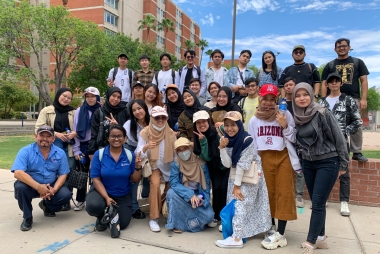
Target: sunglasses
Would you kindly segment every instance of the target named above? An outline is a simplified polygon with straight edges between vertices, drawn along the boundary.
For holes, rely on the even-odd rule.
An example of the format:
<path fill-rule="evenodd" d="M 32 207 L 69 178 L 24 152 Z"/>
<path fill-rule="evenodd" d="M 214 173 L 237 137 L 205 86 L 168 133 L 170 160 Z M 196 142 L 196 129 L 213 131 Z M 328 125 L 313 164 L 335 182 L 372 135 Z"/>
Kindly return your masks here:
<path fill-rule="evenodd" d="M 155 121 L 164 120 L 168 119 L 167 118 L 166 116 L 155 116 L 157 117 L 153 117 Z"/>
<path fill-rule="evenodd" d="M 186 59 L 193 59 L 195 57 L 193 56 L 186 56 Z"/>
<path fill-rule="evenodd" d="M 304 54 L 304 51 L 302 50 L 297 50 L 293 51 L 293 54 L 296 55 L 300 55 Z"/>

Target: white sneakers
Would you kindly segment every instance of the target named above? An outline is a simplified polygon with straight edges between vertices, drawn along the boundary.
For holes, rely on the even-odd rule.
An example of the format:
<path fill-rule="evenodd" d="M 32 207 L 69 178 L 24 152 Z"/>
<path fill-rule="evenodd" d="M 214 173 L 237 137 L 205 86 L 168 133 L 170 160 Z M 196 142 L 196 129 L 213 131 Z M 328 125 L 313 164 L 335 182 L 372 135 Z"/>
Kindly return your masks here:
<path fill-rule="evenodd" d="M 348 202 L 342 201 L 341 204 L 341 215 L 344 216 L 350 216 L 350 211 L 348 207 Z"/>
<path fill-rule="evenodd" d="M 208 227 L 213 228 L 217 227 L 218 223 L 218 220 L 216 219 L 215 218 L 212 222 L 208 223 Z"/>
<path fill-rule="evenodd" d="M 156 232 L 160 232 L 161 230 L 161 229 L 158 223 L 157 219 L 152 219 L 154 220 L 150 220 L 149 223 L 149 224 L 151 231 Z"/>
<path fill-rule="evenodd" d="M 243 248 L 243 241 L 240 239 L 239 241 L 235 241 L 234 238 L 230 237 L 229 237 L 224 240 L 219 240 L 215 241 L 216 246 L 223 248 Z"/>
<path fill-rule="evenodd" d="M 220 225 L 218 229 L 221 233 L 222 231 L 222 225 Z"/>
<path fill-rule="evenodd" d="M 76 211 L 81 211 L 85 206 L 85 202 L 78 202 L 75 206 L 73 210 Z"/>
<path fill-rule="evenodd" d="M 265 239 L 272 235 L 276 233 L 276 226 L 274 225 L 272 225 L 270 229 L 266 232 L 265 233 L 264 239 Z"/>
<path fill-rule="evenodd" d="M 285 237 L 278 232 L 275 232 L 275 233 L 263 240 L 261 243 L 264 248 L 270 250 L 276 249 L 279 247 L 283 247 L 287 246 L 287 241 Z"/>

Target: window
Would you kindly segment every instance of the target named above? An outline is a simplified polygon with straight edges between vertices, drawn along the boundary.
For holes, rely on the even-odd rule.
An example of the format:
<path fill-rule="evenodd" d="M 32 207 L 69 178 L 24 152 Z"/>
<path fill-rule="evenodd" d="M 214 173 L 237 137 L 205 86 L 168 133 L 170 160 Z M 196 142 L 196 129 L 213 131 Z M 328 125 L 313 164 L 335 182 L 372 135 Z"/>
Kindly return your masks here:
<path fill-rule="evenodd" d="M 194 35 L 195 34 L 191 33 L 190 38 L 190 40 L 194 41 Z"/>
<path fill-rule="evenodd" d="M 165 11 L 161 9 L 158 7 L 157 8 L 157 16 L 160 16 L 164 18 L 165 15 Z"/>
<path fill-rule="evenodd" d="M 158 35 L 156 35 L 156 41 L 159 43 L 164 44 L 164 38 Z"/>
<path fill-rule="evenodd" d="M 118 0 L 105 0 L 105 4 L 115 9 L 118 9 Z"/>
<path fill-rule="evenodd" d="M 176 40 L 180 42 L 181 40 L 181 36 L 177 34 L 176 35 Z"/>
<path fill-rule="evenodd" d="M 117 34 L 115 32 L 110 30 L 106 28 L 104 28 L 104 31 L 106 35 L 110 35 L 111 36 Z"/>
<path fill-rule="evenodd" d="M 178 22 L 176 22 L 176 27 L 179 29 L 181 29 L 181 24 Z"/>
<path fill-rule="evenodd" d="M 182 18 L 182 12 L 178 9 L 176 9 L 176 15 L 180 18 Z"/>
<path fill-rule="evenodd" d="M 176 53 L 181 53 L 181 48 L 177 46 L 176 47 L 175 49 Z"/>
<path fill-rule="evenodd" d="M 118 22 L 118 17 L 111 13 L 105 10 L 104 13 L 104 21 L 112 25 L 117 26 Z"/>
<path fill-rule="evenodd" d="M 194 24 L 195 23 L 191 22 L 191 29 L 194 29 Z"/>
<path fill-rule="evenodd" d="M 165 0 L 161 0 L 161 1 L 165 6 Z"/>

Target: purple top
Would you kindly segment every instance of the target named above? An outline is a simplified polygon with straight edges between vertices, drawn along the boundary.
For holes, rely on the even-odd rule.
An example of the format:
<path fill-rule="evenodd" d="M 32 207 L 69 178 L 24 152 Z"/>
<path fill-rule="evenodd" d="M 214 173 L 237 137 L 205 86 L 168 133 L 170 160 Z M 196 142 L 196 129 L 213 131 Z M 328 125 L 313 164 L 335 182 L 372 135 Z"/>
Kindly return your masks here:
<path fill-rule="evenodd" d="M 85 142 L 90 140 L 91 138 L 91 127 L 88 131 L 87 129 L 86 135 L 84 140 L 79 140 L 78 137 L 75 137 L 75 141 L 76 141 L 74 145 L 73 146 L 73 150 L 74 156 L 79 155 L 81 154 L 80 147 L 80 142 Z M 75 112 L 74 118 L 74 122 L 73 131 L 76 131 L 76 129 L 78 122 L 79 113 L 81 109 L 81 107 L 79 107 Z M 90 118 L 92 114 L 92 112 L 91 111 L 88 111 Z"/>

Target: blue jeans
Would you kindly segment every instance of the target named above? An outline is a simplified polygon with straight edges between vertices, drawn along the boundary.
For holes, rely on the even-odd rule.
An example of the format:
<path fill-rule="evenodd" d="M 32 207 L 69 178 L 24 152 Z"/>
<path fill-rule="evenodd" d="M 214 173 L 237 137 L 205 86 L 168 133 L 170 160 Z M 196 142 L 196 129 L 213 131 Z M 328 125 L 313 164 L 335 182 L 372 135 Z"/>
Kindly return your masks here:
<path fill-rule="evenodd" d="M 312 203 L 312 211 L 307 241 L 315 245 L 318 236 L 325 236 L 326 207 L 326 203 L 337 178 L 339 170 L 339 161 L 338 157 L 333 157 L 325 159 L 316 161 L 309 161 L 302 158 L 302 166 L 305 180 L 306 184 Z"/>

